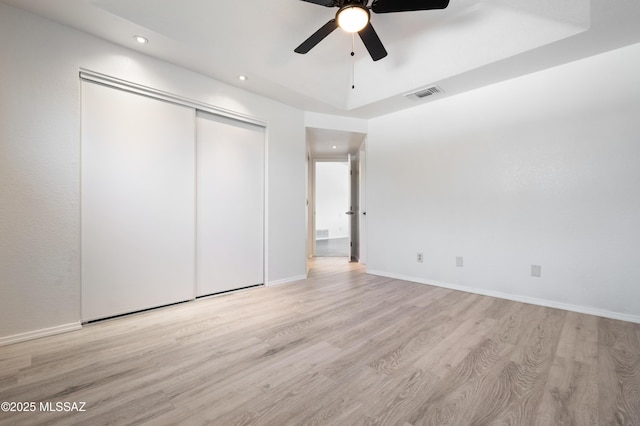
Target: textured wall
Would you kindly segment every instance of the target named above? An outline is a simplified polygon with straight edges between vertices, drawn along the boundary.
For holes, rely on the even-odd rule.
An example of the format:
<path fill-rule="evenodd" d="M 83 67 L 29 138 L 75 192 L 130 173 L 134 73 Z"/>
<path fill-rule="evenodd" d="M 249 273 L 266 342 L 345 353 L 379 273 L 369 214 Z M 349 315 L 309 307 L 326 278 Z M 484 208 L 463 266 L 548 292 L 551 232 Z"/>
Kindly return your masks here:
<path fill-rule="evenodd" d="M 79 69 L 84 68 L 255 117 L 268 123 L 268 254 L 267 281 L 284 280 L 305 275 L 305 170 L 304 113 L 298 110 L 84 34 L 0 3 L 0 330 L 0 338 L 44 330 L 78 322 L 80 318 L 80 263 L 79 259 L 80 229 L 80 166 L 80 94 Z"/>
<path fill-rule="evenodd" d="M 371 120 L 369 124 L 367 186 L 369 241 L 368 270 L 488 293 L 615 315 L 640 321 L 640 271 L 637 267 L 640 253 L 640 89 L 640 44 L 632 46 Z M 543 266 L 541 278 L 530 277 L 531 264 Z M 464 268 L 456 268 L 456 256 L 464 257 Z M 424 263 L 416 262 L 416 252 L 424 252 Z"/>

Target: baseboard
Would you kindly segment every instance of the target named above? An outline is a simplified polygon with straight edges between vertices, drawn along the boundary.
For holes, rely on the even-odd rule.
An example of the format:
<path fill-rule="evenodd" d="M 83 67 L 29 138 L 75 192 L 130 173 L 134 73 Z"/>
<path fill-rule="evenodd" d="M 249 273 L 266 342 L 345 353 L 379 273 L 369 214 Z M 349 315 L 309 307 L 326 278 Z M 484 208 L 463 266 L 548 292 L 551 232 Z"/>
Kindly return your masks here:
<path fill-rule="evenodd" d="M 79 330 L 83 327 L 80 322 L 76 322 L 72 323 L 57 326 L 28 332 L 4 337 L 0 337 L 0 346 L 3 346 L 34 339 L 50 336 L 67 332 Z"/>
<path fill-rule="evenodd" d="M 618 320 L 640 324 L 640 316 L 615 312 L 589 306 L 576 305 L 544 299 L 541 299 L 528 296 L 517 295 L 479 288 L 464 286 L 442 282 L 429 280 L 376 270 L 372 270 L 366 269 L 368 274 L 391 278 L 444 288 L 476 294 L 530 304 L 553 308 Z"/>
<path fill-rule="evenodd" d="M 280 285 L 288 283 L 307 279 L 307 275 L 305 274 L 306 275 L 301 275 L 293 277 L 291 277 L 279 280 L 271 281 L 267 282 L 266 285 L 268 287 Z"/>

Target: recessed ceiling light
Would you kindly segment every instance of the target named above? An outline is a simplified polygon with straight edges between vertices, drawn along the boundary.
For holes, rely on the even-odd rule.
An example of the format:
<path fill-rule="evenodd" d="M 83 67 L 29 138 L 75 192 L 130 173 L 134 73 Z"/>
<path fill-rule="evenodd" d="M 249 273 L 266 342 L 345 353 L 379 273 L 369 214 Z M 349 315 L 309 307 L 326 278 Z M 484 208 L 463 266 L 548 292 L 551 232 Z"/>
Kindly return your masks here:
<path fill-rule="evenodd" d="M 240 81 L 244 81 L 248 80 L 248 77 L 245 75 L 239 75 L 238 78 Z"/>
<path fill-rule="evenodd" d="M 337 146 L 335 145 L 331 147 L 333 148 L 331 149 L 337 149 Z"/>
<path fill-rule="evenodd" d="M 150 41 L 146 38 L 140 35 L 134 35 L 133 37 L 138 43 L 143 44 L 148 44 L 149 42 Z"/>

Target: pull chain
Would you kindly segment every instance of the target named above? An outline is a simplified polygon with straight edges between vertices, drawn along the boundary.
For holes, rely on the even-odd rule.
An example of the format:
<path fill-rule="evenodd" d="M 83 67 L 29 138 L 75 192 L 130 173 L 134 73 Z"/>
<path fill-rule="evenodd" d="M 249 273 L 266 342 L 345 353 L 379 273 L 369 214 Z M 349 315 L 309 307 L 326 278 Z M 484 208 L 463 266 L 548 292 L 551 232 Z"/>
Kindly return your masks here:
<path fill-rule="evenodd" d="M 352 33 L 352 47 L 351 51 L 352 63 L 351 77 L 352 83 L 352 89 L 355 89 L 355 38 L 355 33 Z"/>

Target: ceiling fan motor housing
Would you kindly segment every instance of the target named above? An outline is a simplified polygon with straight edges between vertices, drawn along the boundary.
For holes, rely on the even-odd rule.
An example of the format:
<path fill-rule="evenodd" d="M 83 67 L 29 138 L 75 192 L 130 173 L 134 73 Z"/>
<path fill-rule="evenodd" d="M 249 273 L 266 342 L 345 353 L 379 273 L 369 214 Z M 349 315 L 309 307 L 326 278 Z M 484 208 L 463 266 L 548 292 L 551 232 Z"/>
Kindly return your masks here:
<path fill-rule="evenodd" d="M 328 7 L 338 7 L 339 9 L 334 19 L 329 21 L 314 33 L 294 50 L 296 53 L 305 54 L 331 33 L 339 26 L 348 32 L 353 33 L 357 32 L 374 62 L 387 56 L 387 52 L 370 21 L 371 13 L 386 13 L 416 11 L 447 8 L 450 0 L 373 0 L 370 7 L 368 7 L 369 0 L 301 0 L 306 2 Z M 348 25 L 342 22 L 342 18 L 346 18 L 347 12 L 352 12 L 358 25 Z"/>
<path fill-rule="evenodd" d="M 335 18 L 340 28 L 349 33 L 358 32 L 368 25 L 370 20 L 370 13 L 366 6 L 361 4 L 360 2 L 349 2 L 340 8 L 336 14 Z"/>

